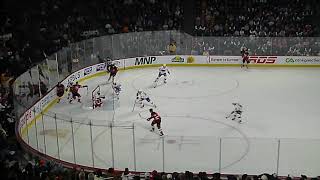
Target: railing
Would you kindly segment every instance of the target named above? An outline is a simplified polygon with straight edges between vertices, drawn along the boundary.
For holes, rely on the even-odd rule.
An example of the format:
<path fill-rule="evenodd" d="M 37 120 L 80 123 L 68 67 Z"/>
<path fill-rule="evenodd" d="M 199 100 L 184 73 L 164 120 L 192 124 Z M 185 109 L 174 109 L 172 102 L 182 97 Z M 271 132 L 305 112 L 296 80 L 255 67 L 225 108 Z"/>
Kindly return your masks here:
<path fill-rule="evenodd" d="M 276 172 L 280 175 L 285 175 L 289 174 L 298 176 L 304 174 L 316 176 L 319 171 L 318 165 L 320 158 L 318 153 L 320 149 L 320 140 L 300 139 L 247 138 L 239 129 L 226 124 L 224 126 L 235 129 L 233 131 L 239 134 L 239 137 L 222 138 L 201 136 L 166 136 L 161 138 L 151 133 L 147 136 L 145 136 L 146 129 L 143 123 L 135 123 L 131 124 L 110 122 L 102 122 L 99 124 L 98 120 L 82 119 L 67 119 L 56 114 L 42 114 L 40 118 L 35 124 L 26 131 L 22 133 L 22 137 L 25 143 L 42 153 L 60 160 L 79 165 L 103 169 L 114 167 L 120 169 L 128 168 L 137 171 L 149 171 L 154 169 L 159 171 L 170 172 L 176 171 L 181 172 L 188 170 L 195 172 L 205 171 L 210 173 L 219 172 L 230 174 L 239 174 L 243 173 L 256 174 L 265 172 L 272 173 Z M 301 164 L 306 165 L 301 170 Z M 183 118 L 193 118 L 191 117 L 180 117 Z"/>
<path fill-rule="evenodd" d="M 20 134 L 25 143 L 35 149 L 47 155 L 76 164 L 104 168 L 112 167 L 123 168 L 128 167 L 135 170 L 146 171 L 153 169 L 168 171 L 182 171 L 186 170 L 231 173 L 255 173 L 259 171 L 272 173 L 277 172 L 284 175 L 288 173 L 294 174 L 305 173 L 313 174 L 320 171 L 316 167 L 320 159 L 316 151 L 303 155 L 300 151 L 302 147 L 309 147 L 320 151 L 320 140 L 279 139 L 226 138 L 206 137 L 166 137 L 162 139 L 145 138 L 138 133 L 142 127 L 138 124 L 123 125 L 111 123 L 100 124 L 92 123 L 93 119 L 73 119 L 69 116 L 54 113 L 49 110 L 40 116 L 40 120 Z M 110 57 L 115 59 L 151 55 L 182 54 L 238 55 L 241 47 L 245 46 L 249 48 L 251 54 L 264 55 L 320 55 L 320 38 L 259 38 L 249 37 L 245 38 L 235 37 L 193 37 L 187 34 L 175 31 L 157 31 L 155 32 L 147 32 L 120 34 L 95 38 L 73 44 L 53 54 L 41 63 L 18 77 L 14 84 L 15 106 L 17 117 L 19 117 L 59 82 L 67 77 L 71 73 L 90 65 L 100 62 L 101 58 Z M 307 161 L 309 166 L 302 171 L 298 170 L 297 164 L 302 163 L 294 156 L 299 156 Z M 175 43 L 176 49 L 169 50 L 170 43 Z M 110 113 L 106 119 L 112 123 L 113 118 Z M 82 146 L 85 139 L 90 145 Z M 253 166 L 247 167 L 248 162 L 255 164 Z M 200 156 L 200 154 L 210 154 L 211 156 Z"/>

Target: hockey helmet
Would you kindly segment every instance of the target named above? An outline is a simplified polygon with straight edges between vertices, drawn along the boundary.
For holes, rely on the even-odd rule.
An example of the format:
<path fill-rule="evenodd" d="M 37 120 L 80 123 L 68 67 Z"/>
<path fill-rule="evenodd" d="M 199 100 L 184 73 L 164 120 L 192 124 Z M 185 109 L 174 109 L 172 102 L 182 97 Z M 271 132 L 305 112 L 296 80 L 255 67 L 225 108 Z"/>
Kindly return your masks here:
<path fill-rule="evenodd" d="M 143 91 L 141 90 L 140 88 L 138 91 L 139 93 Z"/>

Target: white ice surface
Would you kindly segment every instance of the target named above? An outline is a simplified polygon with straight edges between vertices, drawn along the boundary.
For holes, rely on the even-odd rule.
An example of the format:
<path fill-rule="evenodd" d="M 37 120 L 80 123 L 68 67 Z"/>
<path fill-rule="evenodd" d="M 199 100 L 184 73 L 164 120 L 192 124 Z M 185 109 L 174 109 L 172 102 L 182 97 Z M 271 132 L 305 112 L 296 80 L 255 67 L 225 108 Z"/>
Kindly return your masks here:
<path fill-rule="evenodd" d="M 315 68 L 303 69 L 266 68 L 244 70 L 239 68 L 182 67 L 170 67 L 171 73 L 168 77 L 168 82 L 153 89 L 152 84 L 157 75 L 157 68 L 149 68 L 121 71 L 115 80 L 123 85 L 119 100 L 113 101 L 110 85 L 102 85 L 101 90 L 107 97 L 104 107 L 91 111 L 90 91 L 99 84 L 105 84 L 107 77 L 103 76 L 81 83 L 89 86 L 88 94 L 85 88 L 81 90 L 82 98 L 82 104 L 75 102 L 70 105 L 66 99 L 49 110 L 52 117 L 46 116 L 28 131 L 28 137 L 24 137 L 33 147 L 54 157 L 58 157 L 57 139 L 55 135 L 55 122 L 52 115 L 56 114 L 58 131 L 62 134 L 58 138 L 60 158 L 70 162 L 74 162 L 73 151 L 73 141 L 75 148 L 75 159 L 78 164 L 103 168 L 111 168 L 113 161 L 115 168 L 123 169 L 127 167 L 134 171 L 134 152 L 136 153 L 136 171 L 164 170 L 168 172 L 189 170 L 196 172 L 202 171 L 215 172 L 219 171 L 219 160 L 221 156 L 221 173 L 240 173 L 257 174 L 265 172 L 270 173 L 277 172 L 278 154 L 279 156 L 279 175 L 285 175 L 289 174 L 298 175 L 303 174 L 315 176 L 320 174 L 320 135 L 319 131 L 320 123 L 319 117 L 320 87 L 320 70 Z M 132 112 L 136 91 L 143 88 L 157 105 L 156 111 L 162 116 L 162 128 L 166 136 L 162 139 L 155 133 L 149 132 L 150 123 L 140 117 L 138 113 L 145 117 L 149 116 L 148 111 L 149 105 L 142 108 L 136 106 L 134 112 Z M 243 125 L 224 118 L 232 109 L 232 102 L 237 102 L 243 105 Z M 114 126 L 111 132 L 110 123 L 114 119 Z M 43 129 L 52 132 L 43 134 Z M 92 128 L 88 125 L 91 120 Z M 71 116 L 74 123 L 70 123 Z"/>

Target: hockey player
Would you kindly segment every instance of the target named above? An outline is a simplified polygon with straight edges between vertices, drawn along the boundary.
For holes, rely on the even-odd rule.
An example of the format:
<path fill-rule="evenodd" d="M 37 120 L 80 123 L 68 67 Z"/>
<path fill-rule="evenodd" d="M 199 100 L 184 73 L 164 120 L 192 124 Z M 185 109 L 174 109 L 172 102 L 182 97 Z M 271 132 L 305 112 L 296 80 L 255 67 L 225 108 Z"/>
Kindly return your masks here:
<path fill-rule="evenodd" d="M 136 95 L 136 103 L 140 104 L 140 107 L 143 108 L 144 106 L 143 102 L 144 100 L 146 101 L 156 108 L 156 105 L 152 102 L 147 94 L 141 90 L 138 90 L 137 94 Z"/>
<path fill-rule="evenodd" d="M 109 69 L 110 75 L 109 74 L 108 83 L 112 77 L 112 82 L 114 82 L 114 78 L 116 75 L 118 71 L 118 69 L 116 65 L 112 64 L 111 65 Z"/>
<path fill-rule="evenodd" d="M 101 96 L 100 92 L 97 92 L 97 95 L 93 97 L 93 100 L 94 104 L 93 102 L 94 108 L 101 107 L 103 104 L 102 98 L 103 100 L 105 97 L 106 96 Z"/>
<path fill-rule="evenodd" d="M 154 125 L 156 124 L 160 134 L 160 136 L 163 136 L 164 135 L 162 130 L 161 127 L 161 118 L 158 113 L 154 112 L 152 108 L 150 109 L 149 110 L 150 114 L 151 112 L 151 117 L 150 117 L 146 120 L 148 121 L 152 120 L 151 127 L 152 125 L 152 129 L 149 131 L 154 132 L 154 128 L 155 130 Z"/>
<path fill-rule="evenodd" d="M 57 88 L 56 91 L 58 98 L 58 102 L 56 103 L 59 103 L 61 99 L 64 94 L 65 88 L 63 84 L 60 83 L 62 82 L 58 82 L 57 86 L 55 87 Z"/>
<path fill-rule="evenodd" d="M 236 120 L 240 123 L 242 122 L 241 118 L 242 110 L 242 105 L 241 105 L 238 103 L 232 103 L 233 107 L 234 105 L 234 110 L 225 118 L 227 118 L 231 117 L 232 119 L 230 120 Z"/>
<path fill-rule="evenodd" d="M 113 64 L 114 66 L 114 64 L 111 58 L 107 58 L 106 61 L 106 68 L 108 73 L 110 73 L 110 69 Z"/>
<path fill-rule="evenodd" d="M 245 66 L 246 66 L 247 69 L 248 67 L 249 62 L 250 64 L 249 59 L 249 55 L 248 48 L 244 47 L 241 49 L 242 61 L 242 63 L 241 68 Z"/>
<path fill-rule="evenodd" d="M 81 96 L 78 91 L 79 91 L 80 88 L 85 87 L 87 86 L 82 86 L 77 83 L 79 82 L 76 82 L 76 84 L 71 86 L 70 89 L 71 95 L 72 93 L 72 98 L 70 98 L 69 103 L 71 104 L 73 100 L 76 100 L 74 99 L 78 98 L 78 102 L 81 103 Z"/>
<path fill-rule="evenodd" d="M 67 99 L 71 99 L 72 94 L 71 91 L 71 87 L 73 86 L 73 82 L 70 81 L 70 83 L 69 81 L 66 89 L 67 92 L 69 90 Z"/>
<path fill-rule="evenodd" d="M 121 85 L 119 83 L 113 82 L 112 87 L 113 90 L 117 98 L 118 99 L 119 99 L 119 95 L 121 91 Z"/>
<path fill-rule="evenodd" d="M 157 83 L 160 77 L 163 76 L 164 76 L 164 83 L 168 82 L 167 81 L 167 73 L 170 74 L 170 73 L 166 65 L 167 64 L 162 64 L 164 65 L 159 68 L 159 72 L 158 76 L 155 80 L 154 82 Z"/>

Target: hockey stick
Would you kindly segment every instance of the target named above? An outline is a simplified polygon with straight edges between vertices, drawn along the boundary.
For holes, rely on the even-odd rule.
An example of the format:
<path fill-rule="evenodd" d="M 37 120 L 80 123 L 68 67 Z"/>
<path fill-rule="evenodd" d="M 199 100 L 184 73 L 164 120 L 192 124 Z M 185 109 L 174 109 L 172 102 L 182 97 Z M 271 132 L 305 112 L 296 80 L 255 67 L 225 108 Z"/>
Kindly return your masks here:
<path fill-rule="evenodd" d="M 87 85 L 82 87 L 86 87 L 87 91 L 87 96 L 88 94 L 88 86 Z"/>
<path fill-rule="evenodd" d="M 153 81 L 152 87 L 155 88 L 157 87 L 157 81 L 155 81 L 154 83 Z"/>
<path fill-rule="evenodd" d="M 132 111 L 133 112 L 135 108 L 136 102 L 136 101 L 135 99 Z M 139 114 L 140 116 L 140 113 Z"/>
<path fill-rule="evenodd" d="M 143 119 L 149 121 L 148 118 L 144 117 L 139 113 L 138 113 L 141 119 Z"/>
<path fill-rule="evenodd" d="M 230 118 L 230 117 L 234 112 L 233 110 L 227 117 L 226 115 L 226 119 Z"/>

